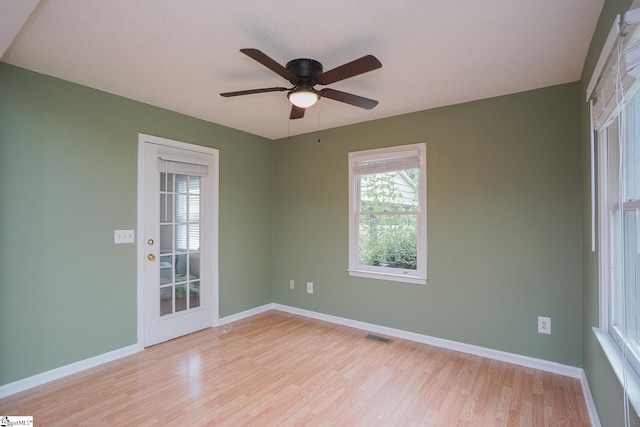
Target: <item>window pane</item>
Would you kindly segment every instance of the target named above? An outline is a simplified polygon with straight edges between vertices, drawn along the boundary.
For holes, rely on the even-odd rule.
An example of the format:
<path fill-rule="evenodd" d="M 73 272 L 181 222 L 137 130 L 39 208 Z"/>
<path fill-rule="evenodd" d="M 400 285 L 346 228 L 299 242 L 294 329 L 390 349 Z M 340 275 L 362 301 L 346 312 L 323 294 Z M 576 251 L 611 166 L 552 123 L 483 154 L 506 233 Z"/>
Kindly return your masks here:
<path fill-rule="evenodd" d="M 417 215 L 410 215 L 360 215 L 359 248 L 361 265 L 417 270 Z"/>
<path fill-rule="evenodd" d="M 640 340 L 639 334 L 640 326 L 640 313 L 638 309 L 640 306 L 640 257 L 638 245 L 638 214 L 636 210 L 630 210 L 624 212 L 624 276 L 625 293 L 624 298 L 625 327 L 627 336 L 630 339 L 637 345 Z"/>
<path fill-rule="evenodd" d="M 607 188 L 609 200 L 608 201 L 609 209 L 613 208 L 619 201 L 619 172 L 619 158 L 620 154 L 618 141 L 619 139 L 618 124 L 618 120 L 615 120 L 606 130 L 608 164 L 607 163 L 608 179 L 608 188 Z"/>
<path fill-rule="evenodd" d="M 419 169 L 408 169 L 400 171 L 363 175 L 360 178 L 360 212 L 405 211 L 418 211 L 418 183 Z"/>
<path fill-rule="evenodd" d="M 625 125 L 625 137 L 623 141 L 625 145 L 625 159 L 624 166 L 625 174 L 624 178 L 625 188 L 625 196 L 624 201 L 635 200 L 640 200 L 640 96 L 636 95 L 630 100 L 625 109 L 626 116 Z"/>

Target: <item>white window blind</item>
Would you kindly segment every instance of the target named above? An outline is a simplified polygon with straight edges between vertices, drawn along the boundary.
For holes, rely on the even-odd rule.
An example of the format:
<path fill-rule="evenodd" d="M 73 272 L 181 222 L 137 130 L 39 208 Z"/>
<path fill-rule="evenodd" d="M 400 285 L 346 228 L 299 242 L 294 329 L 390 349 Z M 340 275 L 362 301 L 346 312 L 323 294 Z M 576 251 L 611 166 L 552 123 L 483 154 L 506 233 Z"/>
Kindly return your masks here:
<path fill-rule="evenodd" d="M 354 175 L 365 175 L 378 173 L 391 172 L 409 169 L 416 169 L 420 167 L 420 157 L 419 152 L 417 150 L 408 152 L 401 157 L 400 156 L 381 159 L 377 159 L 363 160 L 354 162 L 354 166 L 353 171 Z"/>
<path fill-rule="evenodd" d="M 623 19 L 616 18 L 587 90 L 587 100 L 593 103 L 592 117 L 594 130 L 599 131 L 605 128 L 619 115 L 621 107 L 628 102 L 640 85 L 638 78 L 640 74 L 640 9 L 634 8 L 626 13 Z M 633 6 L 638 7 L 638 1 L 636 0 Z"/>

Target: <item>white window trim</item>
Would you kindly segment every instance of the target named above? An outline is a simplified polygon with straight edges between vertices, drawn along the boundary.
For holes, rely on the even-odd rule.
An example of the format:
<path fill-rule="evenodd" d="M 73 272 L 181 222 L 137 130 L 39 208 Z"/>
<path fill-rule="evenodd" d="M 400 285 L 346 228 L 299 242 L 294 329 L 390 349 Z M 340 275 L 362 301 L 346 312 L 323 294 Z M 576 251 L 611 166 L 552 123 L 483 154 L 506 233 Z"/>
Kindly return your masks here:
<path fill-rule="evenodd" d="M 640 379 L 637 374 L 640 370 L 640 361 L 633 357 L 627 357 L 633 353 L 628 349 L 626 358 L 623 349 L 627 345 L 611 321 L 613 310 L 612 266 L 611 261 L 612 251 L 610 243 L 611 237 L 610 225 L 611 221 L 608 168 L 609 161 L 607 133 L 606 128 L 598 132 L 598 203 L 598 252 L 599 274 L 599 327 L 593 329 L 595 335 L 616 376 L 627 393 L 631 405 L 640 417 Z"/>
<path fill-rule="evenodd" d="M 613 288 L 612 282 L 611 247 L 610 243 L 611 235 L 610 225 L 611 221 L 608 168 L 609 160 L 607 132 L 606 128 L 597 133 L 598 173 L 598 199 L 597 203 L 598 215 L 598 242 L 599 284 L 599 328 L 592 328 L 595 335 L 616 376 L 623 388 L 627 390 L 629 401 L 638 416 L 640 416 L 640 379 L 637 374 L 640 370 L 639 359 L 626 357 L 622 349 L 626 344 L 611 320 L 614 302 L 612 298 Z M 632 350 L 627 350 L 627 356 L 631 354 Z"/>
<path fill-rule="evenodd" d="M 354 152 L 348 153 L 348 160 L 349 170 L 348 174 L 349 184 L 348 188 L 349 206 L 349 267 L 348 272 L 350 276 L 418 284 L 427 284 L 427 210 L 426 143 L 413 144 Z M 417 255 L 417 268 L 416 272 L 405 270 L 401 275 L 381 267 L 376 267 L 360 265 L 359 260 L 359 214 L 358 207 L 359 181 L 353 171 L 355 162 L 381 157 L 407 154 L 418 150 L 420 160 L 419 195 L 418 230 Z"/>

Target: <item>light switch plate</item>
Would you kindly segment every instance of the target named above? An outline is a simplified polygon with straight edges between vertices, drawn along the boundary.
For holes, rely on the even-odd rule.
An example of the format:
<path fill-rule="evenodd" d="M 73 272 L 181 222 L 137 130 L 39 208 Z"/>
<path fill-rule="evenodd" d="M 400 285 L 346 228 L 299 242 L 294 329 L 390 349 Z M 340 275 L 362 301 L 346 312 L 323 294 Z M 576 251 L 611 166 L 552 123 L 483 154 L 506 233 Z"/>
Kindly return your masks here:
<path fill-rule="evenodd" d="M 134 230 L 115 230 L 114 233 L 114 242 L 115 244 L 119 244 L 134 243 L 134 237 L 135 235 Z"/>

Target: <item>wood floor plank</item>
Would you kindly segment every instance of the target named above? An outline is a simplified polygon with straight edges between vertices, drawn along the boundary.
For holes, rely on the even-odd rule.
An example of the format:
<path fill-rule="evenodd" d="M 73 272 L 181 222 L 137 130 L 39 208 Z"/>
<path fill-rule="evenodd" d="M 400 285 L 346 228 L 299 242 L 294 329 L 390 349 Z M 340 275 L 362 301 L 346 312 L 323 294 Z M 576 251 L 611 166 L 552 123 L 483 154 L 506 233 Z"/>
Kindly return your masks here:
<path fill-rule="evenodd" d="M 394 338 L 388 343 L 365 339 L 367 332 L 280 312 L 272 311 L 235 323 L 227 334 L 220 328 L 209 329 L 146 349 L 142 352 L 44 385 L 0 400 L 0 414 L 33 415 L 36 425 L 59 426 L 163 425 L 272 426 L 590 426 L 579 380 L 475 356 Z"/>

